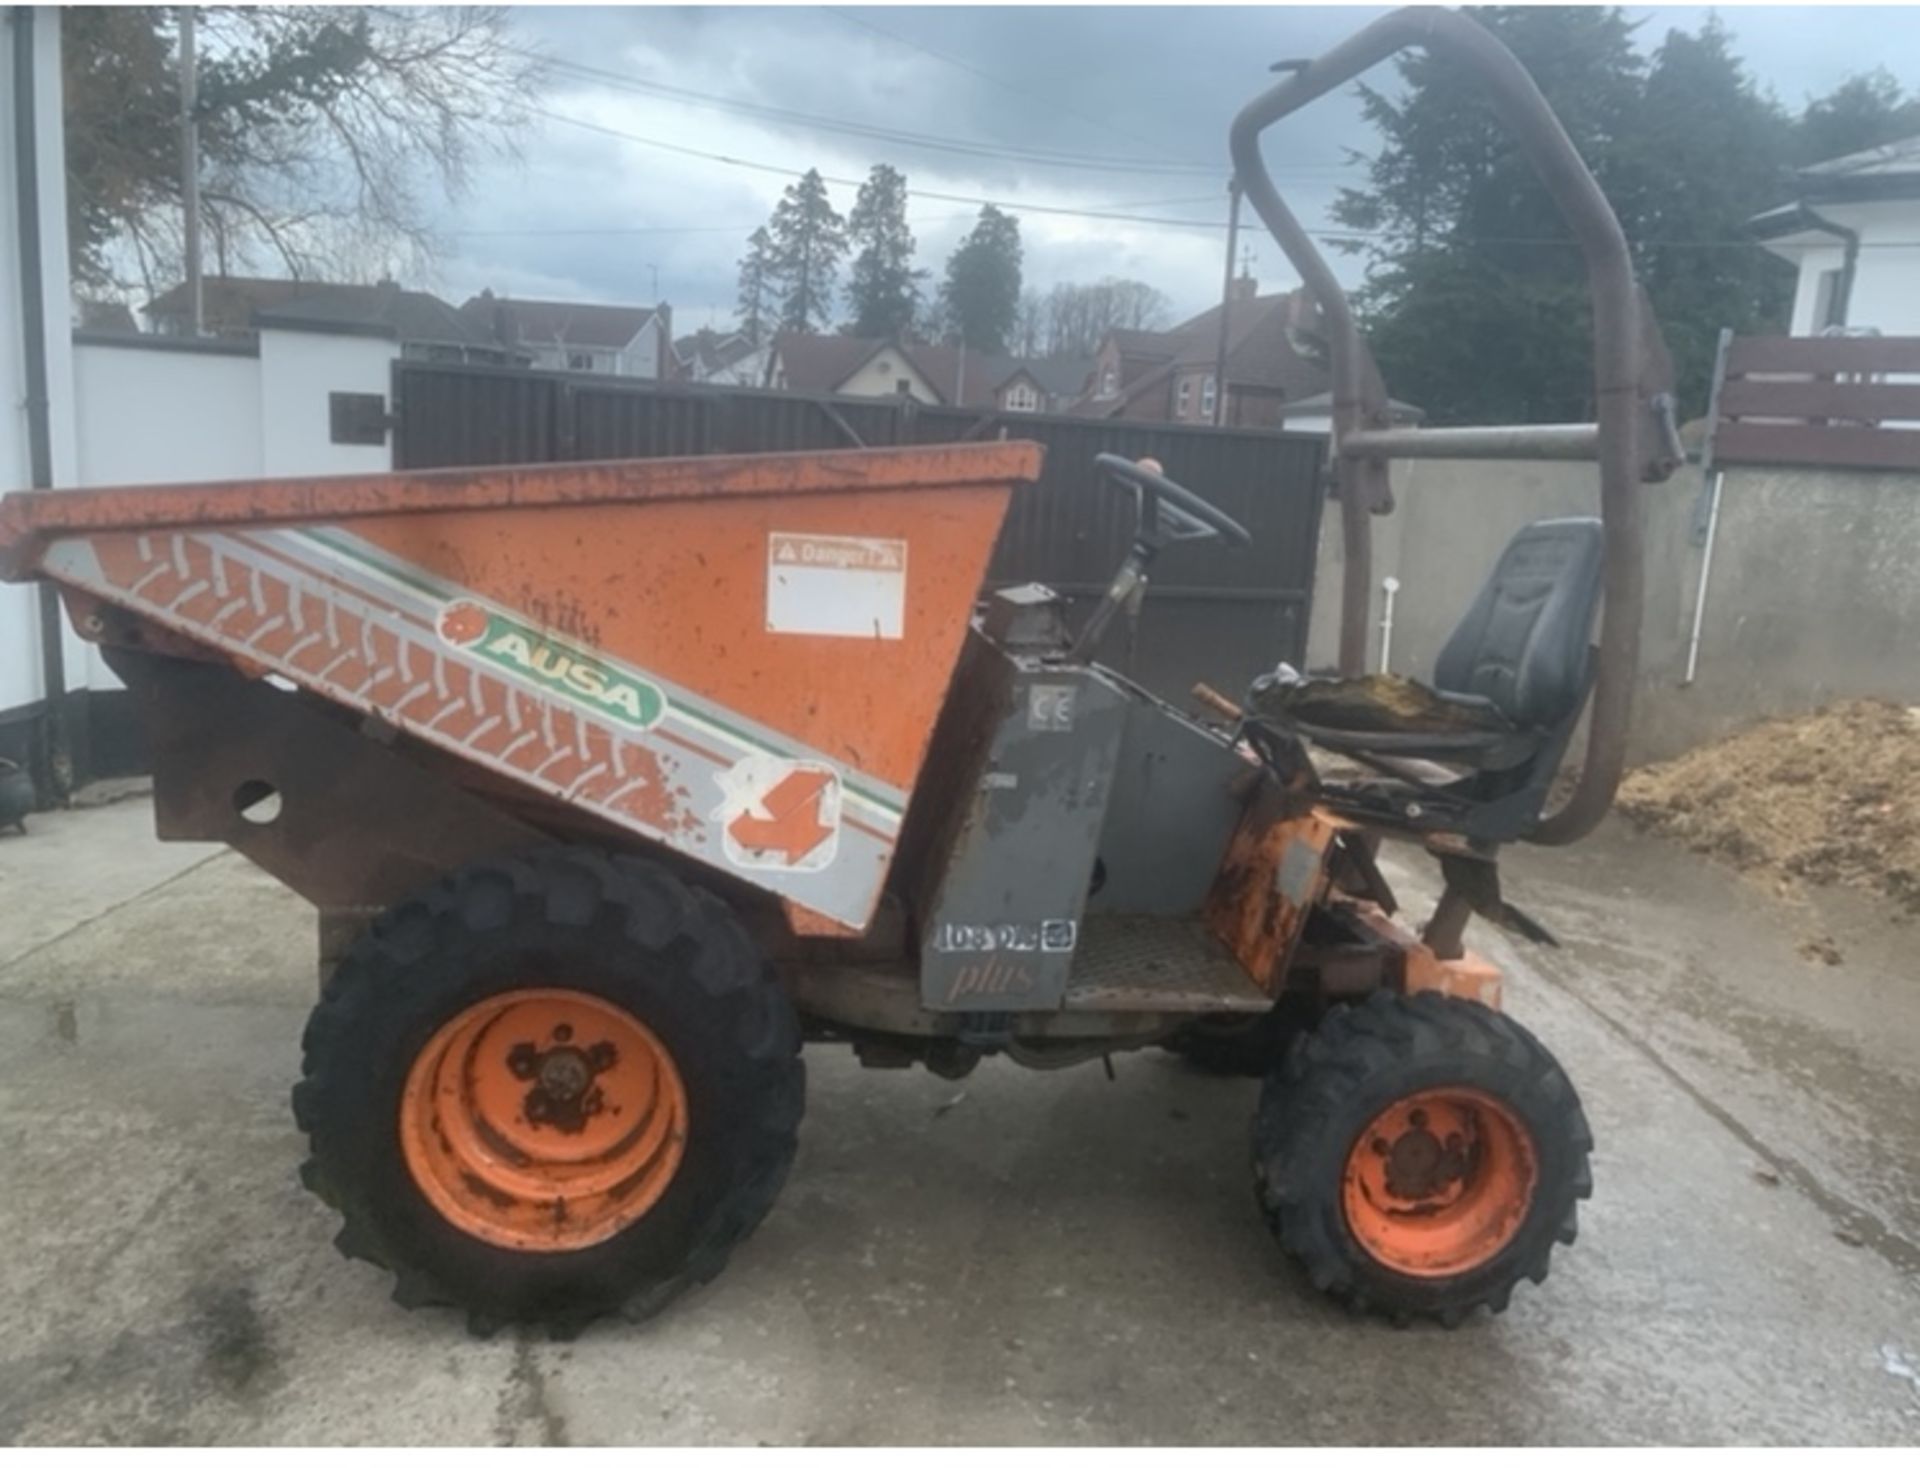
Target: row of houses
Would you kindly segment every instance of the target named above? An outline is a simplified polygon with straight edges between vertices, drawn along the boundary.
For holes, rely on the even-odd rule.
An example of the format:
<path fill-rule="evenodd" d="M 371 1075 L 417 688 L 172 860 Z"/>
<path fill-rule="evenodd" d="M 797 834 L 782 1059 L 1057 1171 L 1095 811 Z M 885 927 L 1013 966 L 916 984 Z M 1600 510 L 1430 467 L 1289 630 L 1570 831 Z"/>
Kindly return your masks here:
<path fill-rule="evenodd" d="M 1329 411 L 1327 368 L 1312 306 L 1301 290 L 1262 294 L 1250 276 L 1235 281 L 1229 300 L 1165 331 L 1113 329 L 1091 357 L 1022 357 L 905 339 L 788 332 L 759 345 L 739 333 L 706 329 L 675 338 L 670 307 L 521 299 L 484 291 L 459 305 L 388 281 L 367 285 L 217 275 L 203 281 L 200 335 L 217 340 L 241 339 L 264 330 L 344 333 L 386 337 L 407 357 L 773 389 L 818 396 L 907 397 L 933 405 L 1193 424 L 1326 430 Z M 149 334 L 173 338 L 196 336 L 185 286 L 164 292 L 143 308 Z M 81 323 L 92 330 L 138 331 L 132 312 L 119 307 L 89 311 Z"/>

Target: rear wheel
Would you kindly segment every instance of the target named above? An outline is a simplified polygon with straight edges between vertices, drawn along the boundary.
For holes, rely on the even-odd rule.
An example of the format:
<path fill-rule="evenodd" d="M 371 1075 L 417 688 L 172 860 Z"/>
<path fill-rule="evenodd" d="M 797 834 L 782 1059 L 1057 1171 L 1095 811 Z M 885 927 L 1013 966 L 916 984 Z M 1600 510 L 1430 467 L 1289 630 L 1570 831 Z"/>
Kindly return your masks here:
<path fill-rule="evenodd" d="M 712 1278 L 770 1208 L 793 1155 L 804 1096 L 797 1022 L 750 940 L 725 906 L 647 862 L 558 848 L 465 868 L 376 920 L 338 967 L 305 1032 L 305 1077 L 294 1091 L 296 1118 L 312 1143 L 302 1180 L 342 1214 L 341 1251 L 393 1270 L 400 1303 L 461 1305 L 481 1331 L 510 1321 L 542 1321 L 564 1335 L 599 1313 L 652 1314 L 689 1285 Z"/>
<path fill-rule="evenodd" d="M 1577 1201 L 1590 1195 L 1591 1136 L 1572 1084 L 1544 1047 L 1518 1023 L 1479 1004 L 1429 993 L 1405 996 L 1382 992 L 1360 1005 L 1337 1010 L 1297 1043 L 1264 1085 L 1253 1131 L 1256 1194 L 1282 1247 L 1305 1267 L 1315 1286 L 1363 1308 L 1401 1319 L 1424 1315 L 1452 1325 L 1481 1304 L 1502 1311 L 1519 1279 L 1544 1280 L 1552 1247 L 1575 1238 Z"/>

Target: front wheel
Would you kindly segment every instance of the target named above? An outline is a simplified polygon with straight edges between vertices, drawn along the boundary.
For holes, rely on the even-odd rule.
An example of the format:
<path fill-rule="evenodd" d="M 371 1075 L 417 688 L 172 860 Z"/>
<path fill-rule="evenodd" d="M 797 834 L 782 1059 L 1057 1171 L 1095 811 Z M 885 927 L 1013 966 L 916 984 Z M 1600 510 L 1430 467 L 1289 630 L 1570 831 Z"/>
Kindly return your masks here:
<path fill-rule="evenodd" d="M 343 1216 L 340 1250 L 391 1269 L 399 1303 L 463 1306 L 478 1331 L 509 1322 L 542 1322 L 563 1336 L 600 1313 L 652 1314 L 689 1285 L 712 1278 L 768 1211 L 793 1158 L 804 1093 L 796 1018 L 744 929 L 724 905 L 648 862 L 559 847 L 463 868 L 375 921 L 337 968 L 305 1031 L 305 1077 L 294 1090 L 295 1117 L 312 1144 L 302 1180 Z"/>
<path fill-rule="evenodd" d="M 1518 1023 L 1477 1003 L 1428 993 L 1405 996 L 1382 992 L 1360 1005 L 1338 1009 L 1298 1042 L 1265 1082 L 1253 1128 L 1256 1197 L 1282 1247 L 1302 1264 L 1316 1287 L 1364 1309 L 1402 1320 L 1424 1315 L 1452 1326 L 1481 1304 L 1502 1311 L 1520 1279 L 1544 1280 L 1552 1247 L 1575 1238 L 1577 1202 L 1589 1196 L 1591 1135 L 1570 1080 L 1540 1042 Z"/>

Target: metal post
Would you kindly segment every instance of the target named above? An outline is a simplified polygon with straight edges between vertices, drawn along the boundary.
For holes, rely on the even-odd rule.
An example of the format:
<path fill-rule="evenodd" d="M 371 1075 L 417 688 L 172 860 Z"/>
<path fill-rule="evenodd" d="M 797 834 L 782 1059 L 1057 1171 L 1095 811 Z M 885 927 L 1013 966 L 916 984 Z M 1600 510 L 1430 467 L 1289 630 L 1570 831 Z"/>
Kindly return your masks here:
<path fill-rule="evenodd" d="M 1242 193 L 1239 181 L 1236 175 L 1228 181 L 1230 207 L 1216 361 L 1213 425 L 1217 427 L 1224 423 L 1226 410 L 1226 368 L 1229 340 L 1229 319 L 1234 287 L 1234 268 L 1237 245 L 1237 235 Z"/>
<path fill-rule="evenodd" d="M 1695 681 L 1703 622 L 1721 502 L 1723 471 L 1716 471 L 1713 482 L 1703 557 L 1694 611 L 1683 686 L 1689 686 Z"/>
<path fill-rule="evenodd" d="M 24 407 L 27 423 L 30 486 L 36 490 L 51 490 L 53 482 L 42 225 L 39 188 L 34 7 L 12 7 L 15 170 L 22 328 L 20 336 L 25 379 Z M 74 769 L 60 599 L 53 583 L 43 580 L 38 587 L 37 607 L 45 715 L 40 742 L 42 797 L 62 801 L 74 786 Z"/>
<path fill-rule="evenodd" d="M 184 219 L 184 264 L 193 336 L 199 337 L 204 331 L 204 302 L 201 263 L 197 127 L 197 68 L 194 7 L 184 6 L 179 8 L 179 86 L 181 102 L 180 160 Z"/>

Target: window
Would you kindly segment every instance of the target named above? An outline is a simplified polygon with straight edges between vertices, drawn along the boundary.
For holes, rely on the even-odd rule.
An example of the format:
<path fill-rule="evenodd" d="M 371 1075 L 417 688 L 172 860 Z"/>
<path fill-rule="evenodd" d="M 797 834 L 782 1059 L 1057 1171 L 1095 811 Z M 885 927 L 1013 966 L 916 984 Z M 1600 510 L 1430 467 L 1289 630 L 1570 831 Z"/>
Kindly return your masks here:
<path fill-rule="evenodd" d="M 1020 382 L 1010 387 L 1005 395 L 1004 406 L 1006 410 L 1018 412 L 1036 412 L 1040 406 L 1038 393 L 1030 383 Z"/>
<path fill-rule="evenodd" d="M 896 393 L 901 396 L 912 396 L 912 385 L 910 380 L 906 378 L 897 378 L 895 386 Z"/>
<path fill-rule="evenodd" d="M 1203 381 L 1201 396 L 1201 417 L 1210 423 L 1215 416 L 1217 391 L 1215 376 L 1207 375 Z"/>
<path fill-rule="evenodd" d="M 329 413 L 330 441 L 336 444 L 363 445 L 382 445 L 386 442 L 389 423 L 384 395 L 332 391 L 329 395 Z"/>
<path fill-rule="evenodd" d="M 1117 395 L 1118 385 L 1117 370 L 1110 365 L 1103 370 L 1099 396 L 1104 397 L 1111 397 Z"/>
<path fill-rule="evenodd" d="M 1840 298 L 1840 285 L 1843 272 L 1839 269 L 1821 271 L 1817 281 L 1811 330 L 1817 332 L 1836 326 L 1844 326 L 1844 303 Z"/>
<path fill-rule="evenodd" d="M 567 366 L 569 370 L 580 371 L 594 371 L 595 363 L 594 353 L 586 352 L 569 352 L 567 358 Z"/>
<path fill-rule="evenodd" d="M 1193 379 L 1189 377 L 1182 377 L 1178 384 L 1175 416 L 1181 419 L 1188 418 L 1192 399 Z"/>

